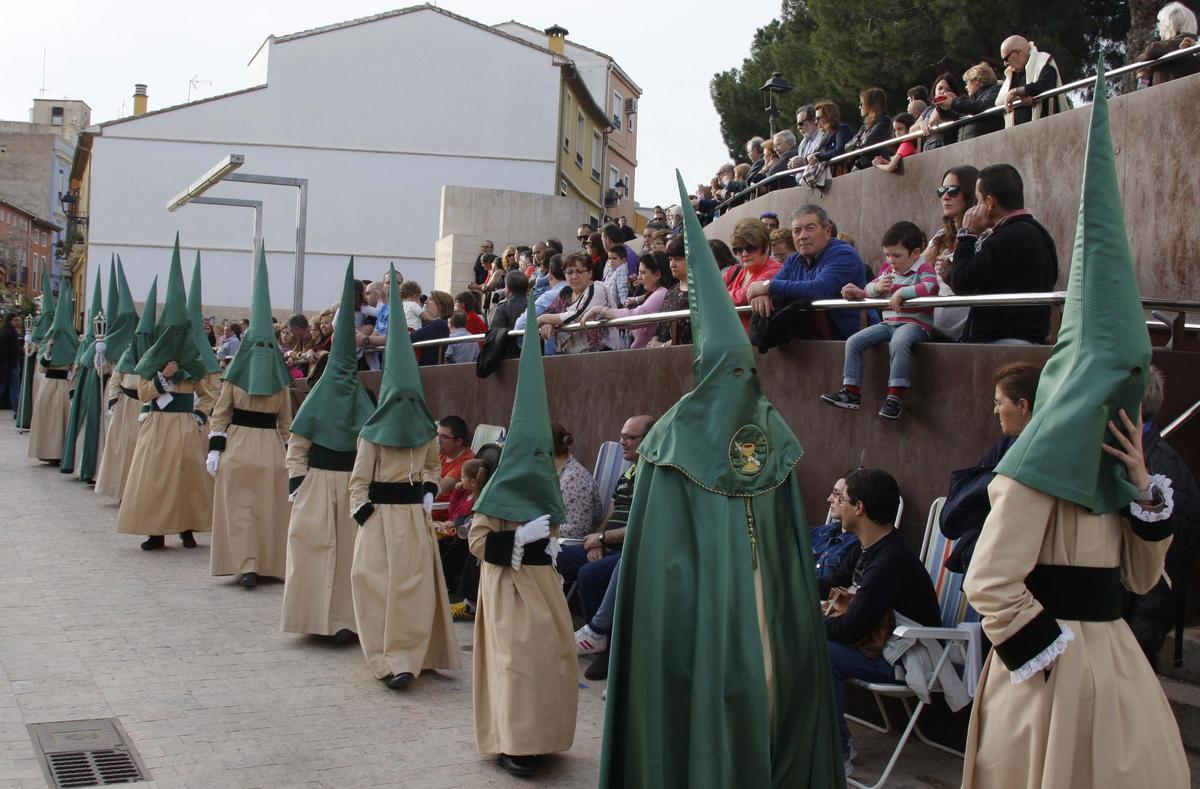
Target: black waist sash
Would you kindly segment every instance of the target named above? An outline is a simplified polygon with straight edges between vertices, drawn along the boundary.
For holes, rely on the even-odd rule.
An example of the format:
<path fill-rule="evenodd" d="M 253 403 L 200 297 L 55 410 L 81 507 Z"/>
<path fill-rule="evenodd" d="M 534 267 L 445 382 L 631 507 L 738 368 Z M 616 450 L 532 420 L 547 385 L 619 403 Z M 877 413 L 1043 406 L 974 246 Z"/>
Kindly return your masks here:
<path fill-rule="evenodd" d="M 356 455 L 356 451 L 336 451 L 315 443 L 309 449 L 308 467 L 313 468 L 334 471 L 348 472 L 353 470 Z"/>
<path fill-rule="evenodd" d="M 137 400 L 139 399 L 139 394 L 137 388 L 129 388 L 122 386 L 121 390 L 124 395 L 132 399 Z"/>
<path fill-rule="evenodd" d="M 274 429 L 277 425 L 277 418 L 275 413 L 263 412 L 234 408 L 232 415 L 231 424 L 246 427 L 264 429 Z"/>
<path fill-rule="evenodd" d="M 190 413 L 194 410 L 194 395 L 191 393 L 174 393 L 171 401 L 165 407 L 159 407 L 156 400 L 143 404 L 142 410 L 147 412 Z"/>
<path fill-rule="evenodd" d="M 69 370 L 67 369 L 57 369 L 47 368 L 44 373 L 44 377 L 48 379 L 64 380 L 68 378 Z"/>
<path fill-rule="evenodd" d="M 1025 580 L 1026 586 L 1037 600 L 1057 619 L 1079 621 L 1113 621 L 1121 618 L 1122 590 L 1119 567 L 1091 567 L 1038 564 Z"/>
<path fill-rule="evenodd" d="M 423 503 L 424 489 L 423 485 L 401 482 L 371 482 L 369 486 L 369 501 L 373 504 L 419 504 Z"/>

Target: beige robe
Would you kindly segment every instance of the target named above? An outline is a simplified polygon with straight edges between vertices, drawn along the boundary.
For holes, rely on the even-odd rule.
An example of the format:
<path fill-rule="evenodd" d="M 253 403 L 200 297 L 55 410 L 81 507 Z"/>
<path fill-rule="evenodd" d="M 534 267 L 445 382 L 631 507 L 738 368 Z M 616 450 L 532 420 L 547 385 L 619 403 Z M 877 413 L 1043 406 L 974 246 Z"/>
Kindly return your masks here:
<path fill-rule="evenodd" d="M 286 570 L 281 627 L 284 632 L 332 635 L 343 629 L 357 631 L 351 585 L 351 571 L 358 526 L 351 516 L 349 485 L 351 472 L 309 467 L 310 438 L 292 433 L 286 456 L 288 478 L 303 477 L 293 500 L 288 531 Z"/>
<path fill-rule="evenodd" d="M 513 530 L 521 524 L 474 513 L 468 537 L 470 551 L 482 561 L 474 635 L 474 714 L 477 749 L 485 754 L 534 755 L 565 751 L 573 744 L 578 706 L 578 666 L 571 618 L 563 592 L 562 580 L 553 565 L 523 566 L 517 570 L 483 561 L 488 532 Z"/>
<path fill-rule="evenodd" d="M 203 430 L 192 413 L 150 411 L 139 428 L 117 521 L 117 531 L 124 534 L 153 535 L 179 534 L 184 531 L 204 532 L 210 530 L 212 499 L 206 495 L 204 457 L 200 452 L 197 437 Z M 160 394 L 154 379 L 138 378 L 139 401 L 144 404 L 154 401 Z M 186 379 L 173 386 L 178 395 L 194 394 L 205 387 L 204 380 L 195 384 Z"/>
<path fill-rule="evenodd" d="M 95 481 L 95 493 L 118 500 L 122 497 L 132 461 L 139 429 L 142 424 L 138 420 L 141 404 L 137 398 L 127 396 L 122 389 L 136 389 L 140 380 L 137 375 L 129 373 L 114 373 L 111 377 L 106 395 L 105 408 L 109 401 L 115 400 L 111 412 Z"/>
<path fill-rule="evenodd" d="M 433 523 L 421 503 L 413 504 L 378 504 L 357 533 L 352 565 L 351 580 L 358 636 L 369 668 L 376 678 L 407 672 L 415 676 L 427 669 L 460 669 L 461 662 Z M 416 449 L 399 449 L 381 446 L 360 438 L 349 486 L 351 513 L 368 502 L 370 482 L 437 483 L 440 478 L 437 439 Z"/>
<path fill-rule="evenodd" d="M 1016 685 L 994 649 L 986 660 L 968 727 L 963 789 L 1092 789 L 1183 789 L 1189 785 L 1189 772 L 1178 728 L 1160 684 L 1124 620 L 1100 622 L 1060 621 L 1074 636 L 1053 664 L 1048 679 L 1040 672 Z M 1023 581 L 1036 564 L 1120 568 L 1123 585 L 1135 593 L 1145 593 L 1159 580 L 1170 539 L 1152 542 L 1138 538 L 1120 512 L 1098 515 L 998 474 L 988 488 L 992 509 L 979 539 L 964 587 L 969 600 L 982 616 L 984 630 L 993 643 L 1003 644 L 1044 610 Z"/>
<path fill-rule="evenodd" d="M 291 424 L 291 408 L 287 388 L 266 396 L 252 395 L 226 380 L 217 399 L 209 424 L 209 435 L 226 435 L 226 447 L 220 456 L 213 497 L 210 572 L 213 577 L 253 572 L 257 575 L 282 579 L 285 575 L 288 521 L 290 516 L 284 448 Z M 276 426 L 272 429 L 249 427 L 232 424 L 234 408 L 276 415 Z"/>
<path fill-rule="evenodd" d="M 27 457 L 47 462 L 61 460 L 64 437 L 68 423 L 70 408 L 70 398 L 69 394 L 71 383 L 65 379 L 53 379 L 45 377 L 45 370 L 39 362 L 37 366 L 42 369 L 42 379 L 34 396 L 31 418 L 29 443 Z M 68 370 L 68 367 L 50 367 L 51 370 Z"/>
<path fill-rule="evenodd" d="M 203 393 L 197 397 L 197 410 L 204 414 L 206 419 L 211 419 L 216 403 L 223 386 L 220 372 L 207 375 L 204 379 L 205 386 L 201 388 Z M 206 473 L 204 477 L 207 489 L 207 495 L 211 501 L 214 496 L 216 481 L 214 477 Z M 208 427 L 199 434 L 200 451 L 203 456 L 207 456 L 208 448 Z M 211 531 L 211 521 L 207 530 Z"/>

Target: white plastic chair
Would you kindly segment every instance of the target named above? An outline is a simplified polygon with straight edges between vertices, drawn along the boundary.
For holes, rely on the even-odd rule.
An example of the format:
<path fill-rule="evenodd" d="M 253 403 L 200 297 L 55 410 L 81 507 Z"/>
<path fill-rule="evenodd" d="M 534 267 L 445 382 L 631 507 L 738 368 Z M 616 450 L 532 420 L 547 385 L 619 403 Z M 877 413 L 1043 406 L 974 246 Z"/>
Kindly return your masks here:
<path fill-rule="evenodd" d="M 493 443 L 503 444 L 506 434 L 506 429 L 501 426 L 481 424 L 476 427 L 471 444 L 471 449 L 474 454 L 485 444 Z"/>
<path fill-rule="evenodd" d="M 963 575 L 945 570 L 944 563 L 955 543 L 943 536 L 938 526 L 939 515 L 946 498 L 942 497 L 934 501 L 929 512 L 920 557 L 934 583 L 942 618 L 942 627 L 897 627 L 894 632 L 896 637 L 937 640 L 943 648 L 942 655 L 932 669 L 928 685 L 932 687 L 946 660 L 964 666 L 963 677 L 967 692 L 974 697 L 982 661 L 982 633 L 977 614 L 970 608 L 962 591 Z M 904 747 L 913 733 L 925 744 L 962 758 L 963 753 L 928 738 L 918 727 L 918 718 L 927 703 L 919 700 L 913 707 L 910 703 L 916 695 L 903 680 L 902 671 L 898 666 L 896 682 L 871 682 L 847 678 L 847 683 L 861 687 L 871 692 L 883 721 L 882 725 L 849 715 L 845 718 L 880 733 L 892 732 L 892 725 L 882 699 L 886 697 L 899 698 L 909 719 L 883 772 L 874 784 L 867 784 L 847 777 L 847 784 L 862 789 L 878 789 L 885 784 L 894 768 Z"/>

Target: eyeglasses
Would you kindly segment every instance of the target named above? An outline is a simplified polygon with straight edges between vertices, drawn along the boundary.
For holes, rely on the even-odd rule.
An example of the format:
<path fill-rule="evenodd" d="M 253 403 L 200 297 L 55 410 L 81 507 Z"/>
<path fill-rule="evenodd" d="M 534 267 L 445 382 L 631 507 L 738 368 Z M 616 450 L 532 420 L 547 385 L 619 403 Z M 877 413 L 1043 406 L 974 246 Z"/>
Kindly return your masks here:
<path fill-rule="evenodd" d="M 634 442 L 639 441 L 643 438 L 645 434 L 631 434 L 621 433 L 619 437 L 621 442 L 630 443 Z"/>
<path fill-rule="evenodd" d="M 571 267 L 573 268 L 566 269 L 564 273 L 568 276 L 575 275 L 580 275 L 587 274 L 590 272 L 584 268 L 575 267 Z"/>
<path fill-rule="evenodd" d="M 584 241 L 585 241 L 590 237 L 587 235 L 577 235 L 577 240 Z"/>
<path fill-rule="evenodd" d="M 833 500 L 838 503 L 845 503 L 847 500 L 847 495 L 836 490 L 833 490 L 830 495 Z"/>
<path fill-rule="evenodd" d="M 1018 48 L 1013 50 L 1006 54 L 1002 54 L 1002 61 L 1007 63 L 1013 56 L 1018 54 L 1022 51 Z"/>
<path fill-rule="evenodd" d="M 936 193 L 938 197 L 948 195 L 952 197 L 959 195 L 961 191 L 961 188 L 957 186 L 941 186 L 936 188 Z"/>
<path fill-rule="evenodd" d="M 453 440 L 455 437 L 451 434 L 446 434 L 438 432 L 436 437 L 440 440 Z"/>
<path fill-rule="evenodd" d="M 760 250 L 758 246 L 749 245 L 747 246 L 735 246 L 731 248 L 734 255 L 741 255 L 743 252 L 751 254 Z"/>

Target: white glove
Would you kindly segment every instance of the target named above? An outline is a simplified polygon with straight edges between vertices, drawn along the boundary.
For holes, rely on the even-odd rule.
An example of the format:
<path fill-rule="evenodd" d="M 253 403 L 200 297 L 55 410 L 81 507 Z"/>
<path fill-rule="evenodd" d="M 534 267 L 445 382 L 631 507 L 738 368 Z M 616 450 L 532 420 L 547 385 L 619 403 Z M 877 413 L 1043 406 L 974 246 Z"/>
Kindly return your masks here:
<path fill-rule="evenodd" d="M 519 527 L 515 531 L 514 543 L 517 545 L 523 545 L 549 537 L 550 529 L 550 515 L 543 515 Z"/>
<path fill-rule="evenodd" d="M 212 450 L 208 452 L 206 460 L 206 468 L 211 477 L 216 477 L 218 469 L 220 456 L 220 452 L 216 450 Z"/>
<path fill-rule="evenodd" d="M 426 514 L 431 518 L 434 499 L 434 495 L 428 492 L 424 494 L 422 503 Z"/>

